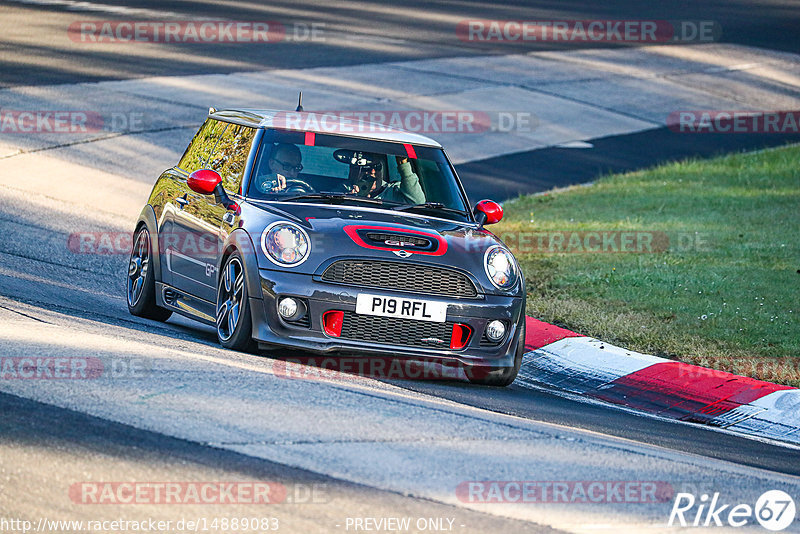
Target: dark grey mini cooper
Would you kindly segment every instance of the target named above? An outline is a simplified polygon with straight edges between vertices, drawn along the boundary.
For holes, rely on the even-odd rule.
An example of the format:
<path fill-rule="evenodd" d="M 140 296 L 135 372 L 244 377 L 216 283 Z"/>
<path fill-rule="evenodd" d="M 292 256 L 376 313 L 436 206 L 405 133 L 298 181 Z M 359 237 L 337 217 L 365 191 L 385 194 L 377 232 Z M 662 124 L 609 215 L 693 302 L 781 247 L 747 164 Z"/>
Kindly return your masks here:
<path fill-rule="evenodd" d="M 520 366 L 525 336 L 525 284 L 516 260 L 503 243 L 483 226 L 501 220 L 502 207 L 485 199 L 470 209 L 466 194 L 440 144 L 427 137 L 338 116 L 315 117 L 312 113 L 253 110 L 212 110 L 178 163 L 159 177 L 136 225 L 127 280 L 127 298 L 131 314 L 163 321 L 175 312 L 215 327 L 221 345 L 236 350 L 289 348 L 334 357 L 357 354 L 381 357 L 430 359 L 463 366 L 472 382 L 500 386 L 512 383 Z"/>

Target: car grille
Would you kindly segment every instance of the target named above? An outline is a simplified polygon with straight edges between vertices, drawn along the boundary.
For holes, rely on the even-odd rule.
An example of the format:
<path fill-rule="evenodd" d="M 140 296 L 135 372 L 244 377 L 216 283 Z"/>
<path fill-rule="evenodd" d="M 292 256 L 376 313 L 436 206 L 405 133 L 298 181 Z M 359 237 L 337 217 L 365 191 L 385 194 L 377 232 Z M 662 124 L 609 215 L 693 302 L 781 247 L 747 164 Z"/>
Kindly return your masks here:
<path fill-rule="evenodd" d="M 293 326 L 305 328 L 310 328 L 311 325 L 310 316 L 307 312 L 304 316 L 299 319 L 291 321 L 285 321 L 289 324 Z"/>
<path fill-rule="evenodd" d="M 351 312 L 345 312 L 340 338 L 384 344 L 432 348 L 449 348 L 454 322 L 446 322 L 442 323 L 356 314 Z"/>
<path fill-rule="evenodd" d="M 459 297 L 477 297 L 477 291 L 471 280 L 461 273 L 447 269 L 414 264 L 379 261 L 349 260 L 340 260 L 329 266 L 322 275 L 322 281 L 340 283 L 356 286 L 371 287 L 418 293 Z"/>

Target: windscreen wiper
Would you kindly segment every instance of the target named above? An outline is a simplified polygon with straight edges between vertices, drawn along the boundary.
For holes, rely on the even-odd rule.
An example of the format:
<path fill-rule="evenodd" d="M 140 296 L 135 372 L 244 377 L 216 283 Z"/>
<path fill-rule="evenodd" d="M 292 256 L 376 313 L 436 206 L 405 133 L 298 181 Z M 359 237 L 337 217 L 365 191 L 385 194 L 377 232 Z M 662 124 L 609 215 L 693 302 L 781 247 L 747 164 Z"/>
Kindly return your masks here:
<path fill-rule="evenodd" d="M 447 207 L 443 204 L 438 202 L 426 202 L 421 204 L 409 205 L 402 205 L 392 208 L 393 210 L 398 211 L 406 211 L 414 209 L 431 210 L 439 210 L 448 212 L 457 213 L 463 215 L 467 214 L 462 210 Z"/>
<path fill-rule="evenodd" d="M 348 195 L 344 193 L 325 192 L 311 193 L 278 199 L 281 201 L 321 200 L 336 201 L 340 202 L 347 201 L 358 202 L 382 205 L 383 201 L 379 199 L 371 199 L 371 198 Z"/>

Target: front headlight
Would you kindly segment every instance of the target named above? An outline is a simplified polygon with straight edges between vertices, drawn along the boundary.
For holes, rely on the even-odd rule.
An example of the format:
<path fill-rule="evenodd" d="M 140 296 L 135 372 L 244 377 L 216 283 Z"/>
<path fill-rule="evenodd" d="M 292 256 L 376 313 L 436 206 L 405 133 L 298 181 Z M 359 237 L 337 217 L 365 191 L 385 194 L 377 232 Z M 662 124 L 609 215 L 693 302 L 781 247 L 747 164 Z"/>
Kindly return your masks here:
<path fill-rule="evenodd" d="M 295 224 L 286 222 L 276 222 L 267 227 L 262 234 L 261 244 L 264 254 L 275 264 L 289 267 L 299 265 L 308 257 L 311 246 L 310 239 L 304 230 Z"/>
<path fill-rule="evenodd" d="M 484 260 L 486 273 L 493 284 L 500 289 L 510 289 L 516 282 L 518 276 L 516 263 L 512 255 L 502 247 L 496 245 L 487 250 Z"/>

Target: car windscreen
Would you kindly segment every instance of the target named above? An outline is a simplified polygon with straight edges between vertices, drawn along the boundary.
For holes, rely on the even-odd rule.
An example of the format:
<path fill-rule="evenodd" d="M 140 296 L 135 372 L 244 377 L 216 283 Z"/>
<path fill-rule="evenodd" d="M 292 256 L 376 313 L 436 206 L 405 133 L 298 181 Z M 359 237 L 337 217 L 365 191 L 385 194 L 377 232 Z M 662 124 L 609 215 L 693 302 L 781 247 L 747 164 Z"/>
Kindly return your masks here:
<path fill-rule="evenodd" d="M 410 153 L 404 144 L 333 135 L 319 134 L 312 137 L 302 132 L 267 130 L 263 136 L 247 190 L 248 197 L 255 200 L 290 201 L 359 204 L 396 210 L 405 210 L 462 221 L 470 219 L 467 207 L 457 180 L 441 148 L 415 146 Z"/>

